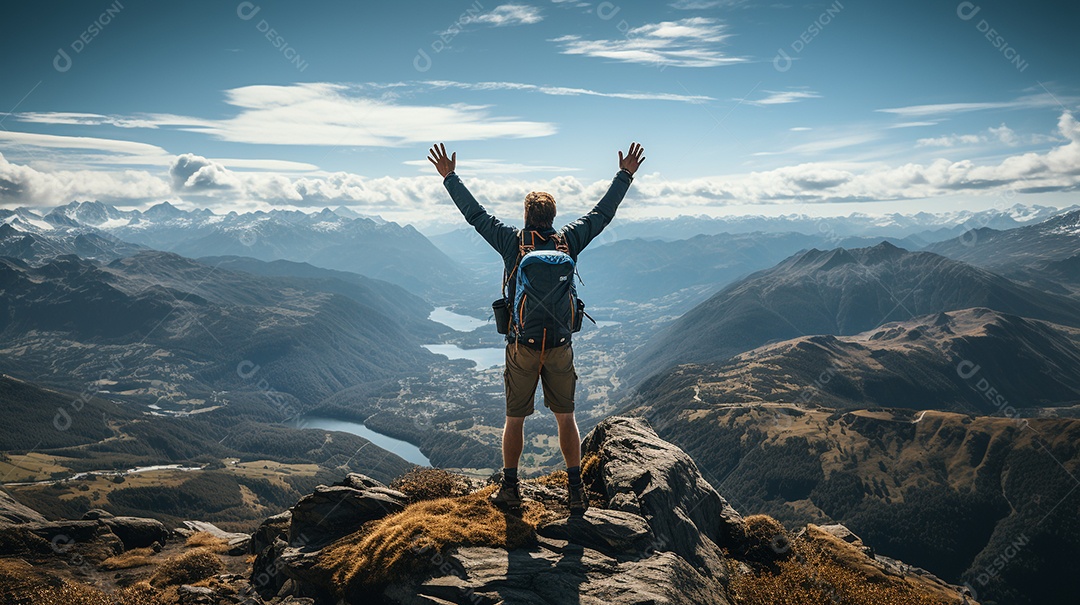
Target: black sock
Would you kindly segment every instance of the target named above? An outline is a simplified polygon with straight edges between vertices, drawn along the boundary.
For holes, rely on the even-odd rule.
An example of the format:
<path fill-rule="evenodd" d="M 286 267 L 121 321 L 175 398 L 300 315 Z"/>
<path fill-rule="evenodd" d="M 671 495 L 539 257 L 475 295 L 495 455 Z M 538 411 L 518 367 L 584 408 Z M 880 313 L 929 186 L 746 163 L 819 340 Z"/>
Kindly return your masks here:
<path fill-rule="evenodd" d="M 575 466 L 573 467 L 568 467 L 567 471 L 568 477 L 568 484 L 576 486 L 582 484 L 581 474 L 581 470 L 580 466 Z"/>
<path fill-rule="evenodd" d="M 517 466 L 512 468 L 503 468 L 503 482 L 507 484 L 513 484 L 517 483 L 518 479 Z"/>

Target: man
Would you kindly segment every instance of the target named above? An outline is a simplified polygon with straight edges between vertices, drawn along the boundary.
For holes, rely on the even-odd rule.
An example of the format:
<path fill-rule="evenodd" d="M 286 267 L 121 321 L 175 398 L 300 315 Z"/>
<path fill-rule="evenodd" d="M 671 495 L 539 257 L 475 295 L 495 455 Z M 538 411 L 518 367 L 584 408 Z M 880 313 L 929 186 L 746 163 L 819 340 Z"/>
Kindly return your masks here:
<path fill-rule="evenodd" d="M 561 449 L 568 471 L 568 504 L 572 513 L 584 513 L 588 505 L 581 478 L 580 459 L 580 438 L 574 415 L 574 401 L 577 376 L 573 364 L 573 353 L 570 341 L 554 343 L 523 342 L 508 333 L 504 377 L 507 409 L 502 442 L 503 466 L 501 489 L 491 497 L 493 503 L 503 508 L 518 509 L 521 505 L 517 472 L 524 441 L 523 426 L 525 417 L 533 413 L 534 395 L 538 379 L 543 384 L 544 404 L 551 409 L 557 421 Z M 457 152 L 448 156 L 444 144 L 432 146 L 428 159 L 444 179 L 444 185 L 466 220 L 504 259 L 504 284 L 514 293 L 517 268 L 524 245 L 523 234 L 537 250 L 562 248 L 576 263 L 578 255 L 610 222 L 632 181 L 633 175 L 644 160 L 643 149 L 638 143 L 632 143 L 626 156 L 618 152 L 620 168 L 606 194 L 589 213 L 557 231 L 552 227 L 556 212 L 555 199 L 547 192 L 531 192 L 525 198 L 523 231 L 504 224 L 484 209 L 475 199 L 455 173 Z"/>

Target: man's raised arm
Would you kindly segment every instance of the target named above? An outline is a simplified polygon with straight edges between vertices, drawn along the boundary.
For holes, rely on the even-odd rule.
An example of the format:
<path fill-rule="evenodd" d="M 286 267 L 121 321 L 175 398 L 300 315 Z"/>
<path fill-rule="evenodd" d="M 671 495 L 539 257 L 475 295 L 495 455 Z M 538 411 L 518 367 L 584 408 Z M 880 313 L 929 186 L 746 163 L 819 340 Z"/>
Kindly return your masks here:
<path fill-rule="evenodd" d="M 455 172 L 456 164 L 456 151 L 448 157 L 444 144 L 437 144 L 432 147 L 427 158 L 443 178 L 443 183 L 455 204 L 466 220 L 487 242 L 501 254 L 510 248 L 517 248 L 516 230 L 512 227 L 504 224 L 484 209 L 475 199 Z"/>
<path fill-rule="evenodd" d="M 613 218 L 619 205 L 629 188 L 634 174 L 645 159 L 642 146 L 634 141 L 625 157 L 620 149 L 618 153 L 620 170 L 616 175 L 605 195 L 589 213 L 566 226 L 564 233 L 571 251 L 575 256 L 597 237 Z"/>

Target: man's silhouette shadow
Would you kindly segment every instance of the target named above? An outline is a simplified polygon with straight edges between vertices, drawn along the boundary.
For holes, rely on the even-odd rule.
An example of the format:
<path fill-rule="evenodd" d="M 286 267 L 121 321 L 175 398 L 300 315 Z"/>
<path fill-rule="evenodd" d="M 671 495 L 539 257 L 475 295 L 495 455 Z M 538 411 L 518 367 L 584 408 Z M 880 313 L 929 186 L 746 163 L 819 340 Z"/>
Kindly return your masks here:
<path fill-rule="evenodd" d="M 492 585 L 506 605 L 547 605 L 551 604 L 580 605 L 580 586 L 587 580 L 582 564 L 584 546 L 572 543 L 555 545 L 542 538 L 541 544 L 520 546 L 507 552 L 506 580 Z M 505 512 L 508 535 L 525 524 L 520 517 Z M 573 519 L 572 523 L 589 523 L 579 516 Z M 557 558 L 556 564 L 552 565 L 551 558 Z M 547 551 L 542 557 L 541 550 Z"/>

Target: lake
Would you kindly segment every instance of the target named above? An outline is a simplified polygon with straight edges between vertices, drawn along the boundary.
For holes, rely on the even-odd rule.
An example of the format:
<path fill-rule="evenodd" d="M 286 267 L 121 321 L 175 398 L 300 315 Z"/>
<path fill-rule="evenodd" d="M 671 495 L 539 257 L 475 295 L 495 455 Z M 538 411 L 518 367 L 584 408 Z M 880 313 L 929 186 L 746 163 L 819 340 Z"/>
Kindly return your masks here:
<path fill-rule="evenodd" d="M 376 445 L 393 453 L 411 463 L 423 466 L 431 466 L 429 459 L 421 453 L 418 447 L 408 442 L 384 435 L 370 429 L 363 424 L 344 420 L 314 416 L 300 416 L 289 424 L 298 428 L 310 428 L 345 432 L 363 437 Z"/>
<path fill-rule="evenodd" d="M 446 307 L 436 307 L 429 315 L 429 320 L 440 323 L 460 332 L 470 332 L 489 323 L 487 319 L 479 319 L 474 317 L 458 314 L 451 311 Z"/>
<path fill-rule="evenodd" d="M 503 364 L 505 360 L 505 348 L 501 347 L 497 348 L 490 347 L 470 349 L 464 349 L 454 344 L 426 344 L 422 346 L 434 353 L 444 355 L 452 359 L 468 359 L 475 362 L 479 371 Z"/>

